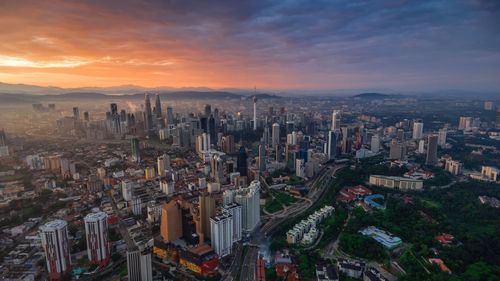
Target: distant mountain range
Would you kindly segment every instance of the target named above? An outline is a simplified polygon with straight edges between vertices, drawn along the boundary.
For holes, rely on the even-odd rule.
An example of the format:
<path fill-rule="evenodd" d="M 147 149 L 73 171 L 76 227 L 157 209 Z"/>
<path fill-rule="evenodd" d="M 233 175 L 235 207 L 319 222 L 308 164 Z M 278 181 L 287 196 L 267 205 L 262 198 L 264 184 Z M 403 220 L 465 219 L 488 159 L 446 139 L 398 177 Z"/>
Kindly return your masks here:
<path fill-rule="evenodd" d="M 357 99 L 385 99 L 400 98 L 404 96 L 392 94 L 372 93 L 360 93 L 362 94 L 358 94 L 351 97 Z"/>
<path fill-rule="evenodd" d="M 240 91 L 236 93 L 227 91 L 215 90 L 207 88 L 170 88 L 166 87 L 158 88 L 147 88 L 129 85 L 101 88 L 72 88 L 68 89 L 56 87 L 44 87 L 20 84 L 12 84 L 0 83 L 0 102 L 7 103 L 33 103 L 47 101 L 89 100 L 119 100 L 123 99 L 130 100 L 143 100 L 145 93 L 159 94 L 161 98 L 172 99 L 244 99 L 254 95 L 259 99 L 276 99 L 282 97 L 273 94 L 261 93 L 255 93 L 252 91 Z"/>

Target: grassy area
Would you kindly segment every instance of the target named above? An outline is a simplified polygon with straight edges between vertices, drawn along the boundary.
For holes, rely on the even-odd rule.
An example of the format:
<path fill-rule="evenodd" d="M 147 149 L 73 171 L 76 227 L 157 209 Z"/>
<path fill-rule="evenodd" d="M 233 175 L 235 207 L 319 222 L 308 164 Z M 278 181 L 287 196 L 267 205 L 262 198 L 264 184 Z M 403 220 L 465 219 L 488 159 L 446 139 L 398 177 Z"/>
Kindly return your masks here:
<path fill-rule="evenodd" d="M 270 196 L 270 197 L 272 197 L 267 200 L 264 208 L 267 212 L 272 213 L 273 213 L 277 212 L 281 210 L 286 206 L 288 206 L 295 202 L 296 200 L 294 197 L 287 193 L 279 191 L 271 191 Z"/>

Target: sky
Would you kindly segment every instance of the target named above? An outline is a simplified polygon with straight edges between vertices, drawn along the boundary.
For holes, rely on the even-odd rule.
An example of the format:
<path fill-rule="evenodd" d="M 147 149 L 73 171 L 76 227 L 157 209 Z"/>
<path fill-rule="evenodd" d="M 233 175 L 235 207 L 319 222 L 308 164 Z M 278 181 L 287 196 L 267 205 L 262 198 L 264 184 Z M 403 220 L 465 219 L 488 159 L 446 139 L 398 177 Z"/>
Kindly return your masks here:
<path fill-rule="evenodd" d="M 387 88 L 405 91 L 423 91 L 448 89 L 500 91 L 500 0 L 445 0 L 408 1 L 402 0 L 374 1 L 340 0 L 335 1 L 297 0 L 262 1 L 258 0 L 214 1 L 205 0 L 121 1 L 67 1 L 59 0 L 29 1 L 0 1 L 0 82 L 64 87 L 111 86 L 122 85 L 226 88 L 292 90 L 314 90 Z"/>

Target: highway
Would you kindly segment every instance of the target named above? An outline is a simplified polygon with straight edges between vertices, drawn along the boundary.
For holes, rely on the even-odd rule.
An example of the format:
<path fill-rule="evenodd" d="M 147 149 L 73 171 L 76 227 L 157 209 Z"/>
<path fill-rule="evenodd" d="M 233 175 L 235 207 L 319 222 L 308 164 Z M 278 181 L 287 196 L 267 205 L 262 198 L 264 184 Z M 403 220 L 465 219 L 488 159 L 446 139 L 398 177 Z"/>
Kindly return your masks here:
<path fill-rule="evenodd" d="M 319 176 L 310 183 L 310 190 L 305 199 L 307 200 L 302 200 L 292 205 L 284 211 L 279 213 L 280 214 L 265 216 L 269 218 L 252 237 L 247 251 L 242 264 L 241 263 L 240 280 L 247 281 L 256 280 L 256 263 L 259 253 L 259 245 L 264 243 L 269 235 L 276 231 L 282 222 L 289 218 L 293 218 L 301 215 L 309 209 L 316 206 L 319 202 L 319 199 L 323 196 L 330 184 L 333 176 L 337 171 L 346 166 L 342 165 L 342 166 L 329 167 L 325 168 Z M 234 280 L 235 276 L 233 271 L 232 273 L 222 279 L 226 281 Z"/>

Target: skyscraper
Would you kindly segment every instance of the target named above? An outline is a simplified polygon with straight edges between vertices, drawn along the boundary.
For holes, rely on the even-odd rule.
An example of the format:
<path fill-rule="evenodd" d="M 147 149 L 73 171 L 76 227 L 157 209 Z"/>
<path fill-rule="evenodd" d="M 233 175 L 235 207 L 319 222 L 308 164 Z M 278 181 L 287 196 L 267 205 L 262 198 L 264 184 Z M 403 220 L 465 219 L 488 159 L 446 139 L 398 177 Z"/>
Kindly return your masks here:
<path fill-rule="evenodd" d="M 0 146 L 6 146 L 7 144 L 6 139 L 6 135 L 4 130 L 3 128 L 0 132 Z"/>
<path fill-rule="evenodd" d="M 91 213 L 84 217 L 85 229 L 86 234 L 87 250 L 88 258 L 91 263 L 101 265 L 99 266 L 104 266 L 108 264 L 110 257 L 110 247 L 108 237 L 108 232 L 107 217 L 106 213 L 102 212 L 97 212 L 95 213 Z"/>
<path fill-rule="evenodd" d="M 240 174 L 240 176 L 247 176 L 248 166 L 247 160 L 248 156 L 246 150 L 244 146 L 241 146 L 237 157 L 237 169 Z"/>
<path fill-rule="evenodd" d="M 162 110 L 160 98 L 159 94 L 156 94 L 155 99 L 155 112 L 156 118 L 161 118 L 162 116 Z"/>
<path fill-rule="evenodd" d="M 174 124 L 174 119 L 173 108 L 169 106 L 168 105 L 166 112 L 166 123 L 167 125 Z"/>
<path fill-rule="evenodd" d="M 256 117 L 257 113 L 257 97 L 255 96 L 253 96 L 253 129 L 254 131 L 257 130 L 257 115 Z"/>
<path fill-rule="evenodd" d="M 212 237 L 211 242 L 212 247 L 219 257 L 223 257 L 231 254 L 231 250 L 233 242 L 233 218 L 231 214 L 224 211 L 222 214 L 210 218 L 210 225 L 211 233 Z"/>
<path fill-rule="evenodd" d="M 140 151 L 139 139 L 136 138 L 132 138 L 131 140 L 131 144 L 132 156 L 133 161 L 138 162 L 142 161 L 141 160 Z"/>
<path fill-rule="evenodd" d="M 172 200 L 167 203 L 163 204 L 161 214 L 161 219 L 160 232 L 162 239 L 166 242 L 170 242 L 174 241 L 178 239 L 182 236 L 181 211 L 181 207 L 176 200 Z"/>
<path fill-rule="evenodd" d="M 139 249 L 135 248 L 127 251 L 127 265 L 128 281 L 152 281 L 152 273 L 151 254 L 148 252 L 141 253 Z"/>
<path fill-rule="evenodd" d="M 215 214 L 215 197 L 211 194 L 209 194 L 204 192 L 200 194 L 199 199 L 200 224 L 201 230 L 205 239 L 211 239 L 210 226 L 210 218 L 214 216 Z"/>
<path fill-rule="evenodd" d="M 337 147 L 338 133 L 332 130 L 331 129 L 328 133 L 328 135 L 327 150 L 326 148 L 328 159 L 334 159 L 337 155 Z"/>
<path fill-rule="evenodd" d="M 424 123 L 421 121 L 423 120 L 415 120 L 413 124 L 413 134 L 412 138 L 415 140 L 421 139 L 423 136 L 423 129 Z"/>
<path fill-rule="evenodd" d="M 59 279 L 70 271 L 71 267 L 70 245 L 69 243 L 67 222 L 63 220 L 53 220 L 40 227 L 40 231 L 42 246 L 44 249 L 46 257 L 47 268 L 48 274 L 50 279 Z"/>
<path fill-rule="evenodd" d="M 272 146 L 275 147 L 279 144 L 280 140 L 280 125 L 278 123 L 274 123 L 272 126 Z"/>
<path fill-rule="evenodd" d="M 429 135 L 428 138 L 427 150 L 426 165 L 435 165 L 438 163 L 437 152 L 438 140 L 438 136 L 434 135 Z"/>
<path fill-rule="evenodd" d="M 497 106 L 496 117 L 496 128 L 500 128 L 500 105 L 498 108 Z"/>
<path fill-rule="evenodd" d="M 374 134 L 371 139 L 371 143 L 370 147 L 372 152 L 377 153 L 379 152 L 380 148 L 380 136 L 378 134 Z"/>
<path fill-rule="evenodd" d="M 391 142 L 390 147 L 389 159 L 396 160 L 406 160 L 406 148 L 405 144 L 397 141 L 397 139 L 393 139 Z"/>
<path fill-rule="evenodd" d="M 77 120 L 81 119 L 80 118 L 80 114 L 79 109 L 78 107 L 73 107 L 73 117 Z"/>
<path fill-rule="evenodd" d="M 446 143 L 447 133 L 447 128 L 441 128 L 440 130 L 439 128 L 438 139 L 438 145 L 442 147 L 445 147 Z"/>
<path fill-rule="evenodd" d="M 148 94 L 145 94 L 145 110 L 144 114 L 145 130 L 146 135 L 148 135 L 149 136 L 153 127 L 153 121 L 151 105 L 150 99 Z"/>
<path fill-rule="evenodd" d="M 332 118 L 331 131 L 336 131 L 334 130 L 340 129 L 340 111 L 338 110 L 334 110 L 332 114 Z"/>
<path fill-rule="evenodd" d="M 266 170 L 266 152 L 265 145 L 261 143 L 258 148 L 259 153 L 258 160 L 258 165 L 259 171 L 263 172 L 264 171 Z"/>
<path fill-rule="evenodd" d="M 260 223 L 260 181 L 255 180 L 246 188 L 241 188 L 236 191 L 235 202 L 239 204 L 242 208 L 242 230 L 248 233 L 252 232 Z"/>

